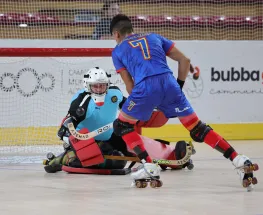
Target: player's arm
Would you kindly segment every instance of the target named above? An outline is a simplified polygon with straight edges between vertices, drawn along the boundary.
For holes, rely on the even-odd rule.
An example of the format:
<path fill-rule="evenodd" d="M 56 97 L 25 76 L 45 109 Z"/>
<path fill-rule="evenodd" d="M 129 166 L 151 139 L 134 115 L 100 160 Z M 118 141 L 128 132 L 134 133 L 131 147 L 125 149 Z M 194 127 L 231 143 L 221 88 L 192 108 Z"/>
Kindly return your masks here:
<path fill-rule="evenodd" d="M 166 38 L 159 35 L 158 35 L 162 42 L 162 46 L 164 51 L 165 51 L 166 55 L 175 61 L 179 62 L 178 63 L 178 75 L 177 79 L 178 83 L 182 89 L 187 76 L 190 69 L 190 59 L 185 56 L 180 50 L 176 48 L 174 42 Z"/>
<path fill-rule="evenodd" d="M 73 123 L 74 127 L 77 127 L 78 124 L 86 118 L 86 115 L 88 107 L 89 102 L 91 97 L 87 97 L 89 98 L 85 100 L 84 104 L 80 107 L 79 106 L 87 94 L 86 92 L 83 92 L 78 94 L 78 93 L 74 95 L 69 108 L 67 116 L 62 120 L 61 126 L 58 131 L 57 136 L 63 140 L 63 138 L 65 135 L 69 136 L 68 125 L 68 123 Z"/>
<path fill-rule="evenodd" d="M 183 82 L 186 80 L 188 73 L 190 69 L 190 59 L 185 56 L 180 50 L 175 47 L 173 47 L 170 51 L 167 56 L 174 60 L 178 62 L 178 82 L 180 86 L 180 81 Z"/>
<path fill-rule="evenodd" d="M 124 82 L 126 86 L 126 91 L 127 89 L 128 94 L 131 94 L 131 92 L 134 86 L 134 82 L 131 76 L 127 70 L 122 70 L 120 73 L 121 77 Z"/>
<path fill-rule="evenodd" d="M 86 117 L 86 115 L 89 103 L 91 98 L 87 92 L 83 92 L 78 95 L 78 97 L 71 102 L 70 107 L 68 111 L 68 114 L 75 119 L 75 121 L 79 123 L 79 122 L 83 121 Z M 84 102 L 81 106 L 80 108 L 80 105 L 83 101 Z"/>

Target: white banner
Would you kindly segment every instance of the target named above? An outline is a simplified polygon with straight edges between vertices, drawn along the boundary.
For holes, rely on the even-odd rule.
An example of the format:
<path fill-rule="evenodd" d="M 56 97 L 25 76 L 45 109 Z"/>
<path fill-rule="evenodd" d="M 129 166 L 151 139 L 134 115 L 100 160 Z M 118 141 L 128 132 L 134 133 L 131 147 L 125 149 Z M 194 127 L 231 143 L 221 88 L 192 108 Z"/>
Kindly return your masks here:
<path fill-rule="evenodd" d="M 200 69 L 200 76 L 195 80 L 196 75 L 189 73 L 184 89 L 184 91 L 200 118 L 207 123 L 225 123 L 254 122 L 263 122 L 263 115 L 262 111 L 263 103 L 263 73 L 262 53 L 263 43 L 259 41 L 252 42 L 214 41 L 182 41 L 176 42 L 176 46 L 190 58 L 193 65 Z M 66 114 L 69 107 L 69 103 L 72 96 L 78 89 L 82 88 L 82 81 L 83 75 L 89 68 L 97 66 L 101 67 L 112 75 L 111 81 L 122 89 L 125 95 L 127 95 L 125 88 L 120 77 L 115 71 L 110 57 L 98 58 L 90 58 L 0 58 L 0 127 L 35 126 L 45 126 L 58 125 Z M 59 43 L 55 41 L 46 41 L 41 47 L 79 47 L 82 42 L 83 47 L 113 47 L 115 42 L 109 41 L 100 42 L 94 41 L 64 41 Z M 12 47 L 15 43 L 18 48 L 20 43 L 29 48 L 30 41 L 26 42 L 18 41 L 14 42 L 10 41 L 3 43 L 0 39 L 0 46 Z M 174 72 L 177 77 L 177 64 L 169 60 L 169 64 Z M 179 123 L 177 119 L 170 119 L 169 124 Z M 40 47 L 36 45 L 35 43 L 33 47 Z"/>
<path fill-rule="evenodd" d="M 194 42 L 178 42 L 177 47 L 182 50 L 185 54 L 191 58 L 192 63 L 200 68 L 200 80 L 194 81 L 192 86 L 188 78 L 188 84 L 185 89 L 187 95 L 200 118 L 209 123 L 226 123 L 263 122 L 263 114 L 262 110 L 263 104 L 263 68 L 262 55 L 263 41 L 215 41 L 211 42 L 201 41 Z M 195 98 L 189 93 L 193 91 L 196 92 L 203 92 Z"/>

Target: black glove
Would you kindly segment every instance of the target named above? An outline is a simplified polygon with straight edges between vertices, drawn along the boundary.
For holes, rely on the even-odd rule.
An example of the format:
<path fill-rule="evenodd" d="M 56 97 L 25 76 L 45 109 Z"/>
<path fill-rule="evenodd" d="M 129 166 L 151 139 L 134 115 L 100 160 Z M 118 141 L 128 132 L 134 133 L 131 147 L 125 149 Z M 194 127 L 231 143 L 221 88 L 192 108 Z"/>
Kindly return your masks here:
<path fill-rule="evenodd" d="M 64 136 L 69 137 L 70 135 L 68 128 L 68 123 L 74 122 L 74 119 L 71 117 L 67 117 L 63 122 L 57 133 L 57 135 L 62 141 Z"/>

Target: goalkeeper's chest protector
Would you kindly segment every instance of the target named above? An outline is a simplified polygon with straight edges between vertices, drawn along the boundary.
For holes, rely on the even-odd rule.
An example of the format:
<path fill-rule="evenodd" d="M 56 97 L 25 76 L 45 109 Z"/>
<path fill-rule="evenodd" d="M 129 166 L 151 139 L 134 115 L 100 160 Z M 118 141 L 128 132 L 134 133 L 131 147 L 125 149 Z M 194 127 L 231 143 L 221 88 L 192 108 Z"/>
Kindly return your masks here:
<path fill-rule="evenodd" d="M 93 99 L 90 99 L 89 103 L 87 106 L 86 116 L 85 119 L 78 124 L 76 129 L 79 130 L 83 128 L 87 128 L 90 132 L 95 130 L 105 125 L 113 122 L 117 117 L 118 112 L 119 108 L 119 105 L 123 98 L 123 96 L 120 90 L 118 89 L 109 89 L 105 97 L 105 100 L 103 105 L 101 106 L 97 106 Z M 109 139 L 110 139 L 111 135 L 112 135 L 113 129 L 110 129 L 110 130 L 95 137 L 96 140 L 100 140 L 105 141 Z"/>

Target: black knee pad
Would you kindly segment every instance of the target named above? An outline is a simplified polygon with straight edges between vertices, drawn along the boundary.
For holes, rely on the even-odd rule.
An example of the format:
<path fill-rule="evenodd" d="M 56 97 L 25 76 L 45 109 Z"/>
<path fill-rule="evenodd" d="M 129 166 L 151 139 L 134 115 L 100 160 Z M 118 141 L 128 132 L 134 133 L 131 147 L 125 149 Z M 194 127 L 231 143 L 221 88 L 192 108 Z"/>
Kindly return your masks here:
<path fill-rule="evenodd" d="M 121 121 L 120 119 L 116 119 L 113 123 L 113 127 L 115 135 L 118 136 L 122 136 L 126 134 L 130 133 L 134 131 L 134 124 L 129 124 L 131 123 Z"/>
<path fill-rule="evenodd" d="M 200 143 L 204 142 L 204 140 L 206 136 L 210 130 L 214 130 L 208 125 L 207 125 L 204 123 L 200 121 L 199 122 L 190 132 L 190 135 L 193 140 L 197 142 L 201 142 Z"/>
<path fill-rule="evenodd" d="M 130 154 L 127 149 L 127 146 L 125 142 L 122 138 L 121 136 L 114 135 L 116 134 L 113 132 L 111 137 L 108 141 L 108 143 L 113 149 L 121 152 L 126 156 L 130 156 Z"/>

